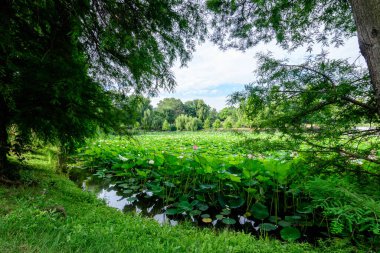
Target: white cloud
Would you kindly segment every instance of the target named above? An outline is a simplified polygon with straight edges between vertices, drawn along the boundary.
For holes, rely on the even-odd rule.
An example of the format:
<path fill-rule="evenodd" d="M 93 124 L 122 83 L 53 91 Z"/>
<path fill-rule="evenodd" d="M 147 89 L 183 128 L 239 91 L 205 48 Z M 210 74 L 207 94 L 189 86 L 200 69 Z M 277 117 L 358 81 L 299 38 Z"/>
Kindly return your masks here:
<path fill-rule="evenodd" d="M 254 78 L 254 71 L 257 65 L 255 55 L 259 52 L 264 52 L 271 51 L 276 58 L 288 58 L 294 63 L 300 63 L 307 54 L 305 47 L 289 53 L 281 49 L 273 43 L 267 44 L 261 44 L 244 52 L 232 49 L 223 51 L 210 42 L 206 42 L 198 47 L 187 67 L 180 68 L 178 63 L 173 69 L 177 84 L 174 93 L 170 93 L 162 91 L 158 97 L 151 99 L 153 105 L 157 105 L 158 101 L 166 97 L 172 97 L 179 98 L 184 101 L 198 98 L 204 100 L 213 107 L 220 109 L 224 107 L 226 97 L 231 91 L 220 88 L 224 85 L 235 86 L 237 90 L 241 90 L 245 84 L 250 83 Z M 345 47 L 335 48 L 328 48 L 331 58 L 349 58 L 353 61 L 360 55 L 357 38 L 352 38 L 346 41 Z M 315 47 L 314 53 L 319 53 L 322 49 Z M 363 59 L 358 60 L 364 63 Z M 224 91 L 229 93 L 222 94 Z"/>

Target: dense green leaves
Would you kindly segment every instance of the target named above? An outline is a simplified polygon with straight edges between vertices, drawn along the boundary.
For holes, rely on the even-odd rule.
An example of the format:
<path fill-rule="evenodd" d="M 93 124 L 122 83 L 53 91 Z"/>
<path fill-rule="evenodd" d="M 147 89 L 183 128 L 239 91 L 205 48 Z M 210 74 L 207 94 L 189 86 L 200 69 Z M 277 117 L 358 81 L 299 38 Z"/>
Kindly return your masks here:
<path fill-rule="evenodd" d="M 128 107 L 125 94 L 146 92 L 155 94 L 160 87 L 170 89 L 176 84 L 170 69 L 176 59 L 184 64 L 189 60 L 197 40 L 203 38 L 205 33 L 205 25 L 200 4 L 193 1 L 117 1 L 113 0 L 101 1 L 74 1 L 68 0 L 50 1 L 31 1 L 18 0 L 4 2 L 0 11 L 0 31 L 2 35 L 0 39 L 0 105 L 1 113 L 0 170 L 4 169 L 5 153 L 9 146 L 5 129 L 14 125 L 22 141 L 35 134 L 43 139 L 53 142 L 58 140 L 62 146 L 62 150 L 70 150 L 74 144 L 95 133 L 99 126 L 106 129 L 129 125 L 134 117 L 134 110 L 138 111 L 142 108 Z M 17 143 L 22 146 L 26 143 Z"/>
<path fill-rule="evenodd" d="M 354 166 L 360 167 L 357 158 L 379 164 L 378 158 L 375 154 L 380 144 L 378 140 L 380 118 L 376 111 L 376 105 L 367 71 L 345 60 L 329 60 L 325 54 L 309 57 L 305 63 L 298 65 L 292 65 L 285 61 L 277 60 L 268 55 L 258 55 L 260 64 L 257 72 L 258 78 L 256 82 L 246 87 L 245 91 L 236 93 L 231 96 L 231 101 L 241 104 L 240 105 L 257 128 L 267 128 L 279 130 L 290 137 L 293 141 L 297 140 L 311 146 L 314 150 L 322 155 L 334 153 L 337 155 L 321 158 L 328 161 L 333 157 L 335 165 L 346 167 L 347 160 Z M 356 127 L 364 124 L 368 126 L 363 129 Z"/>
<path fill-rule="evenodd" d="M 354 23 L 349 4 L 347 1 L 332 0 L 312 1 L 299 1 L 277 0 L 262 1 L 260 0 L 249 1 L 239 0 L 209 0 L 206 5 L 214 14 L 212 17 L 212 23 L 213 31 L 212 40 L 222 47 L 236 47 L 241 49 L 245 49 L 253 46 L 263 41 L 267 42 L 274 40 L 285 48 L 292 48 L 306 44 L 311 46 L 316 42 L 342 44 L 345 37 L 353 36 L 356 29 Z"/>
<path fill-rule="evenodd" d="M 369 240 L 377 239 L 379 226 L 377 220 L 380 210 L 377 200 L 378 178 L 364 175 L 360 176 L 360 183 L 352 176 L 343 175 L 335 178 L 325 173 L 316 174 L 307 158 L 309 153 L 297 153 L 278 151 L 259 153 L 248 146 L 235 145 L 246 137 L 255 138 L 255 143 L 270 138 L 279 138 L 279 135 L 265 134 L 255 135 L 248 133 L 239 135 L 230 133 L 212 132 L 179 132 L 175 133 L 158 133 L 136 136 L 136 142 L 131 143 L 119 137 L 90 141 L 77 158 L 83 159 L 88 168 L 97 170 L 94 176 L 107 179 L 116 184 L 115 188 L 129 196 L 135 196 L 140 200 L 133 200 L 138 204 L 148 201 L 171 218 L 181 220 L 186 218 L 203 226 L 229 226 L 247 230 L 258 235 L 275 235 L 287 241 L 324 237 L 321 233 L 328 232 L 332 235 L 351 237 L 359 240 L 366 233 L 371 236 Z"/>
<path fill-rule="evenodd" d="M 257 219 L 262 220 L 268 217 L 269 217 L 269 215 L 268 208 L 264 205 L 260 203 L 255 203 L 251 208 L 252 215 Z"/>
<path fill-rule="evenodd" d="M 298 239 L 302 236 L 301 235 L 300 231 L 296 228 L 292 227 L 286 227 L 282 229 L 280 233 L 281 234 L 281 238 L 288 241 L 293 241 Z"/>

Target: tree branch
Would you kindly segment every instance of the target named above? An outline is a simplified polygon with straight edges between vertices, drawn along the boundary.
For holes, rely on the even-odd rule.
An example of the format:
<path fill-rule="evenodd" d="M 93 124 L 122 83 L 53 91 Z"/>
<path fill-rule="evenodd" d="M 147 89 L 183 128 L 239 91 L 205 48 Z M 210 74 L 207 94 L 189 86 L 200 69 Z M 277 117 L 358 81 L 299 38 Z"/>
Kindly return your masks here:
<path fill-rule="evenodd" d="M 307 70 L 322 76 L 323 77 L 330 82 L 330 83 L 334 89 L 336 89 L 336 85 L 332 78 L 330 77 L 326 74 L 322 72 L 306 66 L 304 65 L 297 65 L 281 64 L 281 66 L 293 68 L 299 68 Z M 348 96 L 343 96 L 342 99 L 346 101 L 366 109 L 373 113 L 379 114 L 379 113 L 375 107 L 371 107 L 371 106 L 367 104 L 354 99 Z"/>

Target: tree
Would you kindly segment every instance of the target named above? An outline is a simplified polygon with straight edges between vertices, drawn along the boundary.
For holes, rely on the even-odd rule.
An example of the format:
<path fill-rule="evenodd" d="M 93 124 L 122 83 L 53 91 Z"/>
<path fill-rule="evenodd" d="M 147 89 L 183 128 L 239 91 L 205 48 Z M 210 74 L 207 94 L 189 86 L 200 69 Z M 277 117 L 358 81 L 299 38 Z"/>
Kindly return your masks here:
<path fill-rule="evenodd" d="M 170 131 L 171 129 L 170 125 L 167 120 L 164 120 L 163 124 L 162 125 L 162 130 L 165 131 Z"/>
<path fill-rule="evenodd" d="M 153 110 L 152 123 L 151 128 L 149 129 L 156 130 L 161 130 L 163 123 L 165 119 L 162 115 L 155 110 Z"/>
<path fill-rule="evenodd" d="M 229 116 L 224 120 L 223 124 L 223 128 L 226 129 L 231 129 L 233 126 L 233 121 L 231 117 Z"/>
<path fill-rule="evenodd" d="M 196 102 L 196 117 L 202 121 L 204 121 L 209 115 L 211 108 L 210 106 L 206 104 L 203 100 L 199 99 L 193 101 Z"/>
<path fill-rule="evenodd" d="M 200 129 L 201 129 L 202 123 L 203 122 L 199 119 L 194 117 L 189 116 L 191 117 L 187 117 L 186 124 L 186 130 L 191 131 L 196 131 Z"/>
<path fill-rule="evenodd" d="M 135 109 L 136 114 L 137 112 L 136 118 L 135 120 L 141 123 L 142 119 L 144 115 L 144 111 L 145 111 L 148 109 L 152 111 L 153 109 L 152 105 L 149 103 L 151 103 L 150 99 L 138 94 L 134 94 L 129 97 L 130 103 Z"/>
<path fill-rule="evenodd" d="M 160 113 L 161 113 L 170 124 L 174 123 L 175 120 L 177 116 L 184 113 L 184 106 L 181 100 L 180 99 L 170 98 L 165 98 L 162 100 L 158 102 L 156 110 Z"/>
<path fill-rule="evenodd" d="M 10 126 L 16 126 L 20 146 L 24 146 L 32 134 L 36 135 L 43 140 L 61 143 L 61 149 L 72 149 L 75 143 L 83 141 L 85 136 L 93 134 L 96 130 L 98 125 L 106 127 L 113 125 L 111 115 L 113 101 L 112 92 L 107 92 L 96 82 L 89 78 L 86 57 L 79 44 L 79 17 L 71 17 L 70 11 L 60 2 L 48 1 L 44 3 L 36 2 L 29 4 L 25 1 L 5 1 L 0 11 L 0 30 L 2 35 L 0 39 L 0 176 L 12 177 L 15 171 L 10 170 L 7 163 L 7 154 L 11 148 L 7 131 Z"/>
<path fill-rule="evenodd" d="M 373 97 L 368 71 L 344 60 L 329 60 L 325 54 L 310 57 L 306 63 L 299 65 L 292 65 L 285 61 L 276 60 L 267 55 L 261 55 L 259 59 L 260 64 L 257 73 L 258 78 L 256 82 L 246 87 L 245 91 L 235 93 L 231 98 L 231 102 L 243 103 L 246 113 L 253 123 L 255 128 L 278 129 L 283 132 L 285 137 L 290 136 L 292 140 L 306 144 L 314 152 L 311 158 L 319 163 L 326 159 L 339 168 L 346 169 L 354 166 L 357 170 L 361 172 L 359 160 L 371 163 L 380 164 L 380 160 L 375 153 L 380 147 L 379 136 L 380 131 L 379 126 L 380 118 L 377 114 L 376 103 Z M 364 123 L 373 126 L 366 129 L 358 129 L 356 126 Z M 361 163 L 365 166 L 369 164 Z"/>
<path fill-rule="evenodd" d="M 145 130 L 150 130 L 152 127 L 153 121 L 153 117 L 152 113 L 153 114 L 151 110 L 149 109 L 148 109 L 144 111 L 144 115 L 142 119 L 142 128 Z M 161 123 L 160 126 L 162 125 Z"/>
<path fill-rule="evenodd" d="M 211 122 L 210 118 L 207 118 L 204 122 L 203 128 L 206 129 L 210 129 L 211 127 Z"/>
<path fill-rule="evenodd" d="M 232 117 L 230 118 L 236 119 L 236 108 L 231 106 L 230 107 L 226 107 L 221 110 L 218 115 L 218 117 L 219 119 L 224 121 L 227 117 Z"/>
<path fill-rule="evenodd" d="M 355 0 L 343 1 L 334 0 L 306 1 L 284 1 L 280 0 L 258 1 L 243 1 L 211 0 L 206 3 L 213 12 L 212 25 L 214 29 L 212 39 L 223 48 L 230 47 L 246 49 L 259 43 L 274 40 L 285 49 L 292 49 L 305 45 L 311 48 L 316 43 L 342 45 L 346 38 L 358 35 L 360 51 L 367 63 L 368 69 L 362 69 L 344 60 L 329 60 L 325 53 L 309 57 L 305 63 L 297 65 L 275 59 L 270 55 L 258 55 L 260 65 L 257 72 L 258 78 L 253 85 L 248 85 L 243 93 L 234 93 L 230 100 L 240 103 L 256 127 L 278 129 L 294 140 L 309 144 L 318 155 L 312 156 L 321 162 L 321 154 L 328 152 L 328 158 L 342 168 L 351 168 L 359 159 L 379 164 L 379 158 L 372 154 L 379 149 L 379 143 L 380 93 L 380 19 L 377 14 L 380 9 L 378 1 L 359 1 Z M 354 128 L 362 122 L 374 124 L 373 128 L 363 131 Z M 367 140 L 370 145 L 358 148 L 361 142 Z M 318 130 L 311 128 L 309 124 L 318 126 Z"/>
<path fill-rule="evenodd" d="M 198 118 L 202 121 L 203 121 L 208 117 L 210 116 L 211 109 L 212 108 L 203 101 L 205 100 L 199 99 L 194 99 L 196 100 L 186 101 L 184 104 L 184 113 L 189 116 Z"/>
<path fill-rule="evenodd" d="M 214 125 L 212 125 L 214 129 L 219 129 L 221 126 L 221 121 L 218 119 L 216 119 L 213 124 Z"/>
<path fill-rule="evenodd" d="M 177 58 L 183 65 L 188 61 L 195 46 L 195 40 L 202 39 L 205 31 L 205 25 L 202 16 L 202 9 L 196 1 L 147 1 L 135 0 L 122 2 L 111 0 L 78 1 L 64 0 L 31 1 L 15 0 L 3 2 L 0 13 L 0 175 L 7 175 L 7 154 L 10 149 L 7 130 L 10 126 L 16 125 L 21 136 L 26 140 L 33 133 L 47 141 L 54 142 L 58 141 L 63 145 L 75 143 L 94 133 L 98 125 L 107 127 L 112 126 L 111 113 L 114 104 L 107 91 L 114 90 L 124 93 L 133 91 L 137 93 L 145 91 L 153 94 L 160 88 L 171 89 L 175 83 L 170 68 Z"/>
<path fill-rule="evenodd" d="M 196 115 L 196 100 L 192 100 L 190 101 L 186 101 L 184 104 L 184 114 L 188 115 L 189 116 L 196 117 L 197 113 Z"/>
<path fill-rule="evenodd" d="M 207 7 L 213 11 L 212 27 L 214 28 L 213 41 L 223 47 L 233 47 L 244 49 L 251 47 L 263 41 L 268 42 L 275 39 L 279 45 L 287 49 L 292 49 L 304 45 L 312 46 L 316 42 L 339 45 L 343 44 L 345 38 L 353 36 L 357 34 L 361 53 L 366 60 L 371 81 L 371 86 L 376 105 L 377 114 L 380 115 L 380 15 L 380 5 L 378 0 L 370 0 L 366 1 L 352 0 L 345 1 L 335 0 L 303 1 L 292 1 L 276 0 L 262 1 L 256 0 L 252 1 L 238 0 L 207 0 Z"/>
<path fill-rule="evenodd" d="M 211 123 L 213 123 L 218 117 L 218 113 L 215 108 L 212 108 L 210 111 L 209 116 Z"/>
<path fill-rule="evenodd" d="M 186 128 L 186 124 L 188 120 L 188 116 L 187 116 L 183 114 L 182 114 L 178 116 L 175 120 L 176 129 L 179 131 L 185 130 Z"/>

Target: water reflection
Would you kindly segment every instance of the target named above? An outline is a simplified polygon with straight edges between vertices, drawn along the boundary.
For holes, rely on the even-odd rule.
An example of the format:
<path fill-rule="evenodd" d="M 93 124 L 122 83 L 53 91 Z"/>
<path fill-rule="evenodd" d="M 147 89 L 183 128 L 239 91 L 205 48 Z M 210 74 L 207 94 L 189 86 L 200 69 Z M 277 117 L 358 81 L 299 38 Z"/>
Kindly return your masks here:
<path fill-rule="evenodd" d="M 113 184 L 109 181 L 106 180 L 100 181 L 93 180 L 92 178 L 88 178 L 82 182 L 82 189 L 86 191 L 92 192 L 96 194 L 98 198 L 104 200 L 108 206 L 115 208 L 125 213 L 128 212 L 133 212 L 146 216 L 151 217 L 155 220 L 161 225 L 165 224 L 169 224 L 175 227 L 178 223 L 178 221 L 169 219 L 165 213 L 165 207 L 161 208 L 163 205 L 159 199 L 153 198 L 153 193 L 149 191 L 142 191 L 141 193 L 130 195 L 129 196 L 125 194 Z"/>

